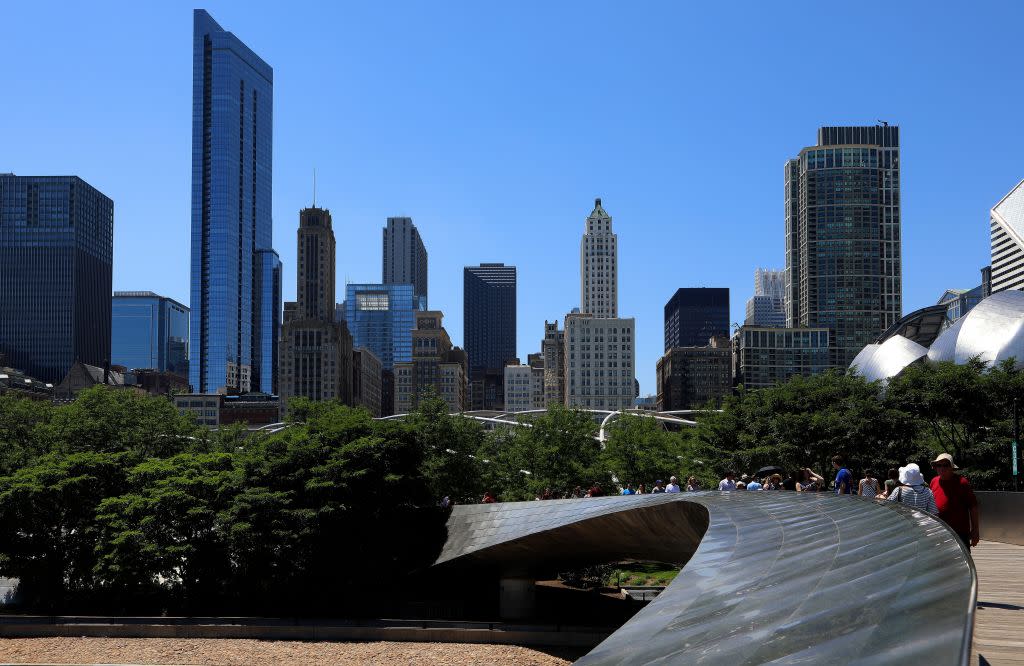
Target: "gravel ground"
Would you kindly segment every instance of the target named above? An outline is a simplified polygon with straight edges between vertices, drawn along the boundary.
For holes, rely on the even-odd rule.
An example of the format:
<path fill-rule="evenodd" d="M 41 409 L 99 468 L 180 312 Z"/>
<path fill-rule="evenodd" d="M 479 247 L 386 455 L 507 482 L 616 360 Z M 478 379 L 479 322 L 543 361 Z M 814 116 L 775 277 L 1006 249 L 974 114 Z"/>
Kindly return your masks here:
<path fill-rule="evenodd" d="M 351 664 L 467 665 L 516 664 L 539 666 L 559 666 L 570 663 L 571 653 L 552 648 L 551 653 L 518 646 L 446 643 L 373 642 L 363 643 L 279 641 L 239 639 L 142 639 L 83 638 L 64 638 L 0 639 L 0 663 L 89 664 L 156 664 L 228 666 L 258 664 L 320 665 Z"/>

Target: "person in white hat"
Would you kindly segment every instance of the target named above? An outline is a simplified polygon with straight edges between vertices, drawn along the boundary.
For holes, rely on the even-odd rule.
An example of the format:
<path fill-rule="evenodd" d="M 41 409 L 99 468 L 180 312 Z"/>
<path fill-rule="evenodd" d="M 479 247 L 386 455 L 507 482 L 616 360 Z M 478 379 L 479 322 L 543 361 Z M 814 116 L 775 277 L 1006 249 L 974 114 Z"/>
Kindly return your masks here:
<path fill-rule="evenodd" d="M 896 501 L 937 516 L 938 510 L 934 497 L 930 488 L 925 485 L 925 481 L 918 465 L 910 462 L 907 466 L 899 468 L 899 477 L 900 485 L 887 497 L 887 501 Z"/>
<path fill-rule="evenodd" d="M 930 488 L 934 496 L 940 518 L 955 531 L 963 543 L 969 547 L 976 546 L 980 538 L 978 501 L 968 480 L 954 471 L 958 469 L 949 453 L 943 453 L 930 463 L 937 474 L 931 481 Z"/>

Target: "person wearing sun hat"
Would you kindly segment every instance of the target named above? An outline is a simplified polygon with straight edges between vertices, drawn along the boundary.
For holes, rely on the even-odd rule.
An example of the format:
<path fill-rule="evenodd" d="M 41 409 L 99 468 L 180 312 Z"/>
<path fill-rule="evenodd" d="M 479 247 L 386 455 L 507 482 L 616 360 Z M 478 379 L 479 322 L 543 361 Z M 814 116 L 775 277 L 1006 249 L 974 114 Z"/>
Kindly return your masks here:
<path fill-rule="evenodd" d="M 980 538 L 978 501 L 968 480 L 954 471 L 958 469 L 949 453 L 941 453 L 931 464 L 937 475 L 931 480 L 930 488 L 935 498 L 939 517 L 955 531 L 963 543 L 969 547 L 976 546 Z"/>
<path fill-rule="evenodd" d="M 887 501 L 893 501 L 900 502 L 918 510 L 924 511 L 933 515 L 937 515 L 938 511 L 932 491 L 927 485 L 918 465 L 914 462 L 899 468 L 899 477 L 900 485 L 887 497 Z"/>

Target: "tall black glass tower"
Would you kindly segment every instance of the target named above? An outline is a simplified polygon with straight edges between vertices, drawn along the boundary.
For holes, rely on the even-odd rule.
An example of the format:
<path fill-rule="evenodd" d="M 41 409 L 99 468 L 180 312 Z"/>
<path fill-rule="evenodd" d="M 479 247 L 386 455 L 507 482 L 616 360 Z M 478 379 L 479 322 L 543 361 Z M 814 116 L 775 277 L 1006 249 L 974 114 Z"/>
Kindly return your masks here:
<path fill-rule="evenodd" d="M 846 368 L 859 351 L 902 316 L 899 127 L 883 125 L 858 127 L 820 127 L 817 145 L 801 149 L 799 156 L 787 162 L 785 170 L 786 292 L 787 325 L 791 327 L 828 327 L 832 332 L 832 365 Z"/>
<path fill-rule="evenodd" d="M 675 347 L 707 347 L 711 337 L 729 335 L 729 288 L 679 288 L 664 307 L 664 343 L 666 352 Z"/>
<path fill-rule="evenodd" d="M 101 367 L 111 356 L 111 316 L 113 201 L 76 176 L 21 177 L 3 173 L 0 177 L 0 350 L 9 365 L 47 382 L 58 383 L 76 360 Z"/>
<path fill-rule="evenodd" d="M 191 286 L 191 336 L 193 353 L 189 381 L 197 392 L 272 390 L 277 367 L 272 348 L 280 333 L 280 264 L 274 255 L 263 252 L 272 248 L 272 223 L 271 214 L 273 69 L 230 32 L 224 31 L 205 10 L 194 10 Z M 267 298 L 276 299 L 277 306 L 264 303 Z"/>
<path fill-rule="evenodd" d="M 470 370 L 483 369 L 502 370 L 507 360 L 516 358 L 516 267 L 497 263 L 485 263 L 478 266 L 468 266 L 464 268 L 464 343 Z"/>

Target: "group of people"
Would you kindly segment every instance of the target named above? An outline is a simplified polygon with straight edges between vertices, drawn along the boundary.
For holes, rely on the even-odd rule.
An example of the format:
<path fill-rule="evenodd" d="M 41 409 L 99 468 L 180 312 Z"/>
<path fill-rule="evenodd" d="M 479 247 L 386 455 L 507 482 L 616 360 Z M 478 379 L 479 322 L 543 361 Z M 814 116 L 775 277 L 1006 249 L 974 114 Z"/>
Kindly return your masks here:
<path fill-rule="evenodd" d="M 836 475 L 831 487 L 839 495 L 858 495 L 880 501 L 896 501 L 937 516 L 948 524 L 966 546 L 973 548 L 979 541 L 979 512 L 977 499 L 967 478 L 959 474 L 950 454 L 943 453 L 930 463 L 936 474 L 928 484 L 916 462 L 897 469 L 889 469 L 885 482 L 879 482 L 870 469 L 865 469 L 860 480 L 856 480 L 840 454 L 833 457 L 832 462 Z M 830 489 L 826 479 L 809 468 L 800 468 L 784 479 L 780 473 L 772 473 L 757 477 L 745 474 L 738 479 L 734 471 L 729 471 L 717 486 L 719 491 L 771 491 L 822 492 Z M 626 483 L 617 493 L 624 495 L 694 492 L 704 490 L 693 475 L 682 486 L 676 476 L 671 476 L 667 485 L 660 479 L 648 490 L 645 484 Z M 547 488 L 535 498 L 541 500 L 599 497 L 607 494 L 599 482 L 594 481 L 588 490 L 578 485 L 571 491 L 558 494 Z M 489 490 L 481 501 L 485 503 L 497 502 L 496 498 Z"/>

